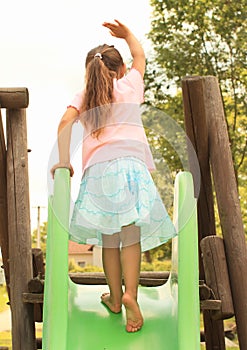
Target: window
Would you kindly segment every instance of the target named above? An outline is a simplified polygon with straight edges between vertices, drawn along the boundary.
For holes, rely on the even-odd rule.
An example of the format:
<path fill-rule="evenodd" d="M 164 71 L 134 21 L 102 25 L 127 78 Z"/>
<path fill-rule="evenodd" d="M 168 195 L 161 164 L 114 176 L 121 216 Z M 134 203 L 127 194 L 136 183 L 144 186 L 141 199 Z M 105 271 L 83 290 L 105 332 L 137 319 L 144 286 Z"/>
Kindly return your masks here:
<path fill-rule="evenodd" d="M 78 261 L 78 265 L 81 267 L 85 267 L 86 266 L 86 262 L 84 261 Z"/>

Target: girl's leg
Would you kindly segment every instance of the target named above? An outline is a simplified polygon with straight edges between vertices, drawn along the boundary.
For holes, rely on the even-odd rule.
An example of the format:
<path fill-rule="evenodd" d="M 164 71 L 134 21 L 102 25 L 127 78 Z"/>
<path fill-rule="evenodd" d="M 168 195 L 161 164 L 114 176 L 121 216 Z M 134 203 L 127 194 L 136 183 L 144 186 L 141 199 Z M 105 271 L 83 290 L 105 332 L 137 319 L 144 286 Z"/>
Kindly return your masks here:
<path fill-rule="evenodd" d="M 119 234 L 117 233 L 110 236 L 106 235 L 102 235 L 103 239 L 103 245 L 102 254 L 103 266 L 110 292 L 111 293 L 104 293 L 101 297 L 102 302 L 114 313 L 118 313 L 121 311 L 123 290 L 122 292 L 122 275 L 120 255 L 120 249 L 119 247 L 120 243 Z"/>
<path fill-rule="evenodd" d="M 140 270 L 141 257 L 140 236 L 140 231 L 139 227 L 133 225 L 129 225 L 122 228 L 120 236 L 123 245 L 121 253 L 121 257 L 122 267 L 124 279 L 125 289 L 125 293 L 123 294 L 122 301 L 126 309 L 127 322 L 126 327 L 127 332 L 135 332 L 141 329 L 143 323 L 143 319 L 137 300 L 138 289 Z"/>

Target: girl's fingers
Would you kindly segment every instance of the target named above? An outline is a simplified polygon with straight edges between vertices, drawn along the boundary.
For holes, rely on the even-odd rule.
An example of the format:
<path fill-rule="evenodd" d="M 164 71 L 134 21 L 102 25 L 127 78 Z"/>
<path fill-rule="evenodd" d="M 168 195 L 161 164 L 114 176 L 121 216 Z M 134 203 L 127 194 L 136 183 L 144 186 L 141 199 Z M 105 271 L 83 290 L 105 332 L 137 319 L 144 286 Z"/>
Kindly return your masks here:
<path fill-rule="evenodd" d="M 116 19 L 113 20 L 117 23 L 119 24 L 117 25 L 123 25 L 121 22 Z"/>
<path fill-rule="evenodd" d="M 107 28 L 112 27 L 118 27 L 112 23 L 108 22 L 104 22 L 103 25 L 104 26 L 109 27 Z"/>

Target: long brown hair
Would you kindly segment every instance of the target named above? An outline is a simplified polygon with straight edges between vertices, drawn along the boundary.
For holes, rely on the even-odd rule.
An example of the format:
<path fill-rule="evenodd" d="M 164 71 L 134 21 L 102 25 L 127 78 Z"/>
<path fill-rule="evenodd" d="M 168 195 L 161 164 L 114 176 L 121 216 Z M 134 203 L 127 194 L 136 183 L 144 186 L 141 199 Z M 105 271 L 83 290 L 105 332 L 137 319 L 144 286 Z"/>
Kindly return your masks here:
<path fill-rule="evenodd" d="M 118 77 L 120 70 L 124 63 L 119 51 L 113 47 L 105 44 L 97 47 L 89 51 L 86 58 L 86 73 L 85 78 L 86 84 L 84 97 L 81 109 L 84 112 L 82 121 L 85 126 L 90 128 L 92 136 L 97 138 L 105 125 L 110 112 L 111 104 L 114 100 L 113 93 L 113 79 Z"/>

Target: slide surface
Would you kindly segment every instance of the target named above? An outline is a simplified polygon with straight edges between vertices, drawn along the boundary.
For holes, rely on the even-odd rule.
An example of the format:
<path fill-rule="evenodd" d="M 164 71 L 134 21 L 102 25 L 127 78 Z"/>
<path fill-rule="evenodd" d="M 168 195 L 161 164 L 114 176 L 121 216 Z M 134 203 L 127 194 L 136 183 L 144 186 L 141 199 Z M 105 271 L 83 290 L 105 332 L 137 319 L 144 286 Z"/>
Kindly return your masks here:
<path fill-rule="evenodd" d="M 199 300 L 197 223 L 196 202 L 194 196 L 192 176 L 187 172 L 182 172 L 177 175 L 175 183 L 174 206 L 174 221 L 179 233 L 172 243 L 172 267 L 169 279 L 166 284 L 158 287 L 139 287 L 139 303 L 142 310 L 145 322 L 140 332 L 130 334 L 125 331 L 125 314 L 124 310 L 119 314 L 112 314 L 100 301 L 100 295 L 109 289 L 105 285 L 75 285 L 68 276 L 68 234 L 70 195 L 70 177 L 67 169 L 57 169 L 55 176 L 53 197 L 49 199 L 48 235 L 47 242 L 46 271 L 44 305 L 43 350 L 167 350 L 200 350 L 200 321 Z"/>

